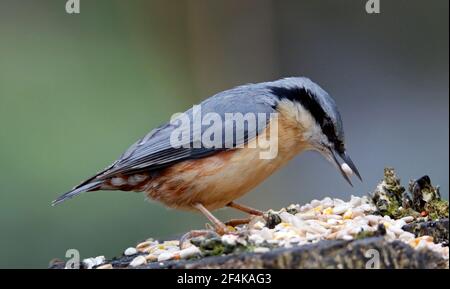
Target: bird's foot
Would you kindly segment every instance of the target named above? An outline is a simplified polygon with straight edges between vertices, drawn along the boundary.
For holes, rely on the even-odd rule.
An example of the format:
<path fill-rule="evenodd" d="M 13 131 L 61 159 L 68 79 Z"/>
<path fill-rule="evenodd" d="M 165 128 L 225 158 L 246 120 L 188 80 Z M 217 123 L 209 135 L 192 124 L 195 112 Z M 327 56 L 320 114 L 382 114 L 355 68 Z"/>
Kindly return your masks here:
<path fill-rule="evenodd" d="M 227 226 L 235 227 L 239 225 L 243 225 L 251 223 L 255 218 L 264 220 L 266 222 L 269 220 L 268 215 L 264 213 L 261 215 L 255 215 L 251 214 L 248 218 L 236 219 L 232 219 L 224 223 Z"/>
<path fill-rule="evenodd" d="M 203 237 L 210 238 L 219 237 L 226 234 L 234 234 L 236 233 L 233 229 L 228 227 L 224 224 L 220 224 L 215 224 L 215 226 L 214 227 L 209 224 L 206 224 L 207 229 L 201 230 L 192 230 L 183 235 L 180 239 L 180 249 L 184 249 L 190 246 L 190 240 L 195 238 L 205 236 Z"/>
<path fill-rule="evenodd" d="M 233 202 L 231 202 L 227 204 L 227 206 L 238 210 L 248 214 L 251 215 L 260 216 L 264 215 L 264 212 L 247 206 Z"/>
<path fill-rule="evenodd" d="M 208 237 L 218 237 L 219 235 L 213 230 L 191 230 L 183 235 L 180 239 L 179 241 L 180 245 L 180 249 L 184 249 L 190 246 L 191 245 L 190 241 L 191 239 L 203 236 Z"/>
<path fill-rule="evenodd" d="M 248 218 L 236 219 L 232 219 L 226 222 L 225 221 L 225 225 L 233 227 L 240 225 L 242 225 L 250 223 L 256 216 L 252 216 Z"/>

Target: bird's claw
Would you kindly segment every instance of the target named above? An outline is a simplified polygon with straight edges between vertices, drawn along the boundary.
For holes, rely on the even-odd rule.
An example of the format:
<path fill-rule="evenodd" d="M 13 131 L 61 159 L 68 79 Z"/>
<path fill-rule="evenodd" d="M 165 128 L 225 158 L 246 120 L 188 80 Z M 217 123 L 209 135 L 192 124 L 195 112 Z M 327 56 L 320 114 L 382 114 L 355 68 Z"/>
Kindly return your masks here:
<path fill-rule="evenodd" d="M 191 244 L 190 240 L 195 238 L 198 237 L 204 236 L 207 238 L 219 237 L 226 234 L 236 234 L 238 233 L 228 228 L 225 224 L 214 226 L 211 225 L 207 223 L 206 225 L 206 229 L 204 230 L 192 230 L 183 235 L 180 239 L 180 249 L 184 249 L 190 246 Z"/>
<path fill-rule="evenodd" d="M 204 236 L 218 237 L 218 234 L 213 230 L 191 230 L 183 235 L 180 239 L 179 241 L 180 245 L 180 249 L 184 249 L 190 246 L 191 244 L 190 240 L 197 237 Z"/>
<path fill-rule="evenodd" d="M 226 222 L 225 221 L 225 225 L 233 227 L 235 227 L 239 225 L 242 225 L 247 224 L 251 222 L 255 216 L 252 216 L 248 218 L 238 219 L 232 219 Z"/>

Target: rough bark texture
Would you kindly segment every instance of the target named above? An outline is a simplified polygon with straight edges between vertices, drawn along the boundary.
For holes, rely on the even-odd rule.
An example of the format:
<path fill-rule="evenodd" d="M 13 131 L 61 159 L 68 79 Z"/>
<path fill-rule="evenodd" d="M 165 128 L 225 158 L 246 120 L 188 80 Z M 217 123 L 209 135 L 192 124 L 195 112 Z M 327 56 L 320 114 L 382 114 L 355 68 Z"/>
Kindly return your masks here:
<path fill-rule="evenodd" d="M 205 246 L 193 243 L 199 247 L 204 257 L 187 260 L 178 260 L 148 263 L 137 268 L 175 268 L 180 269 L 194 268 L 198 269 L 207 268 L 256 268 L 350 268 L 448 268 L 448 262 L 439 254 L 429 249 L 416 250 L 409 245 L 400 241 L 390 242 L 386 241 L 383 236 L 386 232 L 384 225 L 380 224 L 381 228 L 375 232 L 363 232 L 352 241 L 336 240 L 321 241 L 317 243 L 287 248 L 280 248 L 272 249 L 266 253 L 251 253 L 246 249 L 244 253 L 232 253 L 228 255 L 217 255 L 224 253 L 224 250 L 210 253 L 205 250 Z M 449 236 L 448 202 L 440 199 L 439 187 L 433 187 L 428 175 L 410 183 L 410 195 L 405 195 L 405 188 L 401 186 L 400 181 L 393 168 L 386 168 L 383 181 L 372 195 L 372 199 L 378 210 L 373 214 L 388 215 L 395 219 L 407 216 L 414 216 L 417 221 L 406 225 L 401 229 L 413 233 L 416 237 L 431 236 L 435 243 L 442 243 L 448 247 Z M 141 253 L 131 256 L 122 256 L 106 262 L 114 268 L 130 268 L 129 263 Z M 281 222 L 280 215 L 268 212 L 267 227 L 272 228 Z M 50 268 L 65 268 L 64 261 L 51 263 Z M 429 219 L 435 221 L 423 221 Z M 204 256 L 215 255 L 210 257 Z"/>
<path fill-rule="evenodd" d="M 240 268 L 244 269 L 257 268 L 275 268 L 279 269 L 290 268 L 366 268 L 366 265 L 370 267 L 372 263 L 367 263 L 373 256 L 369 250 L 378 250 L 380 258 L 379 268 L 448 268 L 447 263 L 441 257 L 434 253 L 429 251 L 416 251 L 406 244 L 399 242 L 388 243 L 382 238 L 378 237 L 352 241 L 324 241 L 314 244 L 291 248 L 280 248 L 264 254 L 247 253 L 236 255 L 214 257 L 210 257 L 198 260 L 186 261 L 175 261 L 165 262 L 161 264 L 155 263 L 144 265 L 140 268 L 212 268 L 233 269 Z"/>
<path fill-rule="evenodd" d="M 439 243 L 445 243 L 448 247 L 449 237 L 449 218 L 436 221 L 431 221 L 418 223 L 414 223 L 408 224 L 403 227 L 404 230 L 413 233 L 417 236 L 422 236 L 426 235 L 434 237 L 434 242 Z"/>
<path fill-rule="evenodd" d="M 416 250 L 401 241 L 389 242 L 385 241 L 383 237 L 372 237 L 364 239 L 351 241 L 336 240 L 319 242 L 312 244 L 289 248 L 278 248 L 266 253 L 259 254 L 255 253 L 246 253 L 207 257 L 199 259 L 168 261 L 159 263 L 155 261 L 137 268 L 145 269 L 165 268 L 186 269 L 220 268 L 224 269 L 251 268 L 274 268 L 278 269 L 289 268 L 336 268 L 352 269 L 371 268 L 375 266 L 379 268 L 421 268 L 425 269 L 449 268 L 448 262 L 434 252 L 427 250 Z M 435 241 L 448 243 L 449 233 L 449 219 L 409 224 L 403 228 L 419 236 L 429 235 L 434 237 Z M 137 255 L 118 257 L 108 262 L 115 268 L 132 268 L 128 265 Z M 64 268 L 64 262 L 57 262 L 50 265 L 52 269 Z M 374 253 L 379 255 L 379 266 L 369 261 L 374 257 Z"/>

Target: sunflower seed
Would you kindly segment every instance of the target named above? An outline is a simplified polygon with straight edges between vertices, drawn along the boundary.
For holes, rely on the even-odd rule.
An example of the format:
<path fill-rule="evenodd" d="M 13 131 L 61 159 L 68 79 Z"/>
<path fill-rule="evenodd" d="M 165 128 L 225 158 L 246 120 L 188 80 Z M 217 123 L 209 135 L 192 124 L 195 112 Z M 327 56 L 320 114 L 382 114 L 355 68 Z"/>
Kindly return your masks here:
<path fill-rule="evenodd" d="M 134 267 L 136 267 L 146 264 L 147 262 L 146 258 L 143 256 L 141 255 L 136 257 L 130 262 L 129 266 Z"/>
<path fill-rule="evenodd" d="M 127 248 L 124 252 L 124 255 L 129 256 L 131 256 L 136 254 L 139 252 L 135 249 L 137 248 L 131 247 Z"/>

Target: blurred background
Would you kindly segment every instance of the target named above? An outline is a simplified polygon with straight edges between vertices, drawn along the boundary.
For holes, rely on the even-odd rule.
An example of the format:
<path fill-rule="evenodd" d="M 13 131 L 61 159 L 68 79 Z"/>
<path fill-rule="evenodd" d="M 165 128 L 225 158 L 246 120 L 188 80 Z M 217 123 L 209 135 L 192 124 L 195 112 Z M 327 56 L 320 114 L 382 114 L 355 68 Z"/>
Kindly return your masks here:
<path fill-rule="evenodd" d="M 47 267 L 49 260 L 55 257 L 63 258 L 67 249 L 76 247 L 83 258 L 100 255 L 112 258 L 137 241 L 150 237 L 164 238 L 196 228 L 203 228 L 206 220 L 199 214 L 168 210 L 159 204 L 145 201 L 142 194 L 118 192 L 88 193 L 54 208 L 49 205 L 54 198 L 115 160 L 127 147 L 154 127 L 168 120 L 173 113 L 183 111 L 214 93 L 245 83 L 267 81 L 289 76 L 307 76 L 317 82 L 335 98 L 343 117 L 349 151 L 365 180 L 351 188 L 331 165 L 314 153 L 304 153 L 242 199 L 243 203 L 260 209 L 277 208 L 293 203 L 303 203 L 328 196 L 349 199 L 350 195 L 366 195 L 381 179 L 384 166 L 394 166 L 406 186 L 409 179 L 429 174 L 434 184 L 439 184 L 444 197 L 448 199 L 449 177 L 449 4 L 447 0 L 422 1 L 402 0 L 381 0 L 381 14 L 367 15 L 364 0 L 237 1 L 179 0 L 141 1 L 81 0 L 81 14 L 71 16 L 65 12 L 65 0 L 0 0 L 0 267 Z M 241 217 L 239 213 L 225 209 L 217 213 L 220 218 Z"/>

